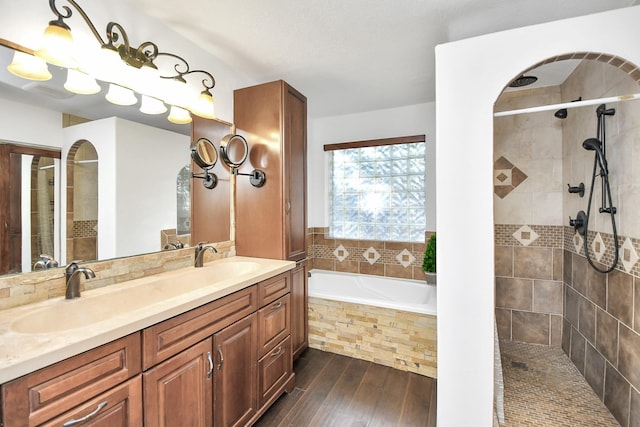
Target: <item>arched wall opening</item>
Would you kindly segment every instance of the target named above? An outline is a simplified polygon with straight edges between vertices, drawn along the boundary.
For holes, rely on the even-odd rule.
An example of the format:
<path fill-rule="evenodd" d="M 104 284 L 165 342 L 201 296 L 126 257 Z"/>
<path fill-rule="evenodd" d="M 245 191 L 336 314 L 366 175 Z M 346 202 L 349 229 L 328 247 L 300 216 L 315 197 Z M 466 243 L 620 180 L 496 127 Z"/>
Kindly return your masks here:
<path fill-rule="evenodd" d="M 438 406 L 438 423 L 442 426 L 457 425 L 492 426 L 493 417 L 494 307 L 494 272 L 493 157 L 493 110 L 495 101 L 508 81 L 533 64 L 570 52 L 608 52 L 615 57 L 627 58 L 631 63 L 640 63 L 640 54 L 636 42 L 640 37 L 637 23 L 640 19 L 640 7 L 625 9 L 513 30 L 442 45 L 436 48 L 437 196 L 437 218 L 439 239 L 438 340 L 439 351 Z"/>
<path fill-rule="evenodd" d="M 634 243 L 640 235 L 640 221 L 632 205 L 637 205 L 638 169 L 632 161 L 640 126 L 633 118 L 640 115 L 640 102 L 628 96 L 640 92 L 636 65 L 623 58 L 603 53 L 577 53 L 551 58 L 525 71 L 524 75 L 539 76 L 538 82 L 526 87 L 505 89 L 496 102 L 495 110 L 504 113 L 494 118 L 494 144 L 495 298 L 497 327 L 504 364 L 507 409 L 507 421 L 544 414 L 543 401 L 554 392 L 564 404 L 554 408 L 579 422 L 596 424 L 597 419 L 609 420 L 610 416 L 598 401 L 586 402 L 591 396 L 590 387 L 623 426 L 631 419 L 630 392 L 637 367 L 631 360 L 640 352 L 640 335 L 633 329 L 633 284 L 638 272 L 636 264 L 640 247 Z M 560 379 L 573 363 L 586 381 L 578 381 L 575 388 L 569 389 L 553 381 L 548 382 L 544 392 L 535 385 L 539 376 L 533 368 L 529 374 L 513 368 L 514 364 L 543 367 Z M 615 214 L 617 246 L 610 212 L 598 212 L 603 205 L 600 165 L 593 150 L 584 150 L 582 143 L 597 137 L 606 166 Z M 580 210 L 589 213 L 588 232 L 585 238 L 569 225 L 569 217 L 574 218 Z M 530 412 L 517 403 L 522 396 L 512 384 L 530 380 L 532 392 L 526 397 Z M 583 195 L 568 191 L 568 185 L 575 187 L 584 186 Z M 566 109 L 546 109 L 540 107 L 568 104 Z M 600 271 L 613 270 L 610 274 L 602 274 L 589 265 L 590 260 Z M 626 405 L 611 396 L 626 395 Z M 591 410 L 586 414 L 577 402 L 585 403 Z"/>

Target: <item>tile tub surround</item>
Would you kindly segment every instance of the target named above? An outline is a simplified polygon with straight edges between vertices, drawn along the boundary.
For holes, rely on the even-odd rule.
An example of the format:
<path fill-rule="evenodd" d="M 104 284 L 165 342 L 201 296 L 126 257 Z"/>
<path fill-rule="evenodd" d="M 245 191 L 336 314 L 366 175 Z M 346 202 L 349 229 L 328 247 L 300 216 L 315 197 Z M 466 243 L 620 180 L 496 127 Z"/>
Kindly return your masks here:
<path fill-rule="evenodd" d="M 95 289 L 130 280 L 149 276 L 186 267 L 192 266 L 194 262 L 194 247 L 177 250 L 166 251 L 109 260 L 83 263 L 82 265 L 93 269 L 96 274 L 95 279 L 81 281 L 81 290 Z M 65 292 L 64 268 L 58 268 L 49 270 L 0 277 L 0 310 L 6 309 L 37 302 L 48 299 L 63 296 Z M 213 244 L 218 250 L 218 255 L 207 252 L 205 261 L 235 256 L 235 243 L 230 241 Z"/>
<path fill-rule="evenodd" d="M 384 308 L 309 297 L 309 347 L 370 361 L 383 365 L 432 377 L 437 379 L 437 322 L 435 316 L 392 310 Z"/>
<path fill-rule="evenodd" d="M 425 279 L 422 264 L 426 245 L 425 243 L 433 232 L 425 232 L 425 242 L 388 242 L 361 240 L 337 239 L 329 237 L 329 227 L 320 227 L 318 228 L 309 228 L 307 234 L 307 252 L 312 261 L 312 268 L 326 270 L 401 278 L 421 280 Z"/>

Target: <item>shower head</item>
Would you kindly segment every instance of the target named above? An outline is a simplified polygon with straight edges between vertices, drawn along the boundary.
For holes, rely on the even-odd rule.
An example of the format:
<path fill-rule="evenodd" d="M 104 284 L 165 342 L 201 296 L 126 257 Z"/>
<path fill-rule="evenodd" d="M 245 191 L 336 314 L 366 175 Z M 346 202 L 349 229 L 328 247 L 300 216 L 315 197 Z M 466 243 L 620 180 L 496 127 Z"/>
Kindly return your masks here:
<path fill-rule="evenodd" d="M 555 117 L 560 119 L 564 119 L 566 118 L 568 113 L 566 108 L 562 108 L 562 109 L 557 110 L 554 114 Z"/>
<path fill-rule="evenodd" d="M 601 175 L 604 176 L 608 175 L 608 170 L 605 158 L 602 149 L 602 143 L 598 139 L 594 138 L 589 138 L 584 141 L 582 145 L 584 149 L 591 151 L 595 151 L 600 167 L 601 171 Z"/>

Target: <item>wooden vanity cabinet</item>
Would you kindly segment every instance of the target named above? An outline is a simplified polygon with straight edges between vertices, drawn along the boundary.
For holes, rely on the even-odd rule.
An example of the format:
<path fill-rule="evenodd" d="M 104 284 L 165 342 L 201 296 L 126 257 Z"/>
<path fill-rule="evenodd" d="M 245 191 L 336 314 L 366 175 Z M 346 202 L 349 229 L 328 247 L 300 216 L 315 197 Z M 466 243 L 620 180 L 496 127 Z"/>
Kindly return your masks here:
<path fill-rule="evenodd" d="M 249 160 L 241 167 L 241 172 L 249 173 L 255 168 L 262 169 L 266 175 L 264 187 L 254 188 L 246 177 L 239 176 L 236 185 L 236 250 L 239 255 L 298 261 L 298 265 L 292 276 L 291 293 L 291 344 L 295 359 L 308 347 L 307 246 L 306 236 L 307 228 L 307 207 L 306 198 L 307 176 L 307 98 L 284 81 L 280 80 L 234 91 L 234 122 L 237 131 L 247 139 L 250 147 Z"/>
<path fill-rule="evenodd" d="M 124 425 L 138 426 L 142 418 L 140 381 L 132 381 L 123 386 L 116 387 L 128 380 L 139 376 L 141 370 L 140 333 L 135 333 L 39 370 L 2 385 L 2 420 L 5 426 L 37 426 L 65 418 L 65 422 L 95 413 L 84 425 L 93 425 L 89 421 L 102 425 L 111 420 L 122 420 Z M 98 404 L 108 400 L 108 404 L 96 411 Z M 107 399 L 110 394 L 117 397 Z"/>
<path fill-rule="evenodd" d="M 306 158 L 307 116 L 306 97 L 284 81 L 280 80 L 234 91 L 234 122 L 237 132 L 246 138 L 250 147 L 248 160 L 239 171 L 249 173 L 256 167 L 266 173 L 266 183 L 260 188 L 253 187 L 247 177 L 239 176 L 236 183 L 236 251 L 238 255 L 297 261 L 306 257 Z"/>

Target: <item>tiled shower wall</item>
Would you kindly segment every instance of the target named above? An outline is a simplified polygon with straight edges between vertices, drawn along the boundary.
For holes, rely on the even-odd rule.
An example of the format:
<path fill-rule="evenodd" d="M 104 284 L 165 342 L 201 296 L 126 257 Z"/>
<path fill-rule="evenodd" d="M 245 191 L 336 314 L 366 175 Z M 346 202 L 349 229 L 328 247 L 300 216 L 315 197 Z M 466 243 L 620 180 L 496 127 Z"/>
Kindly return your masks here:
<path fill-rule="evenodd" d="M 496 320 L 500 339 L 560 346 L 562 335 L 563 291 L 563 248 L 564 242 L 562 222 L 562 124 L 550 112 L 496 118 L 494 125 L 494 209 L 495 224 Z M 496 110 L 501 111 L 557 103 L 560 99 L 560 88 L 552 87 L 503 93 L 496 105 Z"/>
<path fill-rule="evenodd" d="M 557 120 L 551 112 L 531 114 L 496 121 L 495 165 L 496 269 L 496 312 L 501 338 L 543 343 L 545 322 L 536 322 L 540 306 L 537 302 L 541 284 L 540 273 L 548 275 L 549 266 L 543 268 L 544 259 L 552 264 L 552 277 L 556 283 L 560 270 L 564 289 L 559 299 L 562 304 L 561 346 L 601 400 L 605 403 L 622 427 L 640 427 L 640 266 L 637 261 L 640 250 L 640 217 L 636 214 L 640 201 L 640 119 L 640 103 L 634 101 L 606 105 L 616 109 L 616 115 L 606 119 L 607 135 L 607 154 L 614 205 L 618 210 L 616 215 L 620 258 L 615 270 L 608 274 L 600 274 L 587 263 L 582 238 L 567 224 L 569 216 L 575 217 L 578 211 L 587 209 L 594 153 L 583 149 L 581 143 L 587 138 L 596 136 L 596 105 L 570 109 L 565 120 Z M 583 61 L 561 87 L 532 90 L 529 94 L 556 94 L 543 103 L 538 99 L 519 99 L 517 94 L 502 95 L 511 104 L 498 110 L 571 101 L 578 98 L 591 99 L 640 92 L 640 87 L 614 62 Z M 612 263 L 614 256 L 614 240 L 608 215 L 597 213 L 601 198 L 597 179 L 587 241 L 591 258 L 601 268 Z M 561 232 L 564 241 L 558 246 L 554 243 L 551 257 L 535 246 L 540 237 L 549 234 L 548 225 Z M 562 147 L 559 165 L 554 153 L 547 163 L 547 175 L 543 176 L 531 160 L 550 149 L 550 140 Z M 538 202 L 552 216 L 560 214 L 557 221 L 540 223 Z M 583 197 L 567 193 L 567 183 L 573 186 L 585 183 L 587 194 Z M 549 344 L 558 345 L 558 339 L 551 322 Z M 530 199 L 525 195 L 531 185 L 539 186 Z M 562 250 L 562 267 L 557 266 L 558 249 Z M 524 321 L 531 330 L 527 334 L 520 331 Z M 533 123 L 541 127 L 539 133 L 533 129 Z M 551 318 L 558 316 L 555 305 Z M 557 129 L 563 134 L 558 142 Z M 553 205 L 544 205 L 554 199 Z"/>
<path fill-rule="evenodd" d="M 329 237 L 329 227 L 324 227 L 308 229 L 307 240 L 308 247 L 307 253 L 312 262 L 311 268 L 336 271 L 421 280 L 425 279 L 422 264 L 426 243 L 398 242 L 388 242 L 361 240 L 337 239 Z M 431 232 L 426 232 L 426 239 L 430 238 Z"/>

